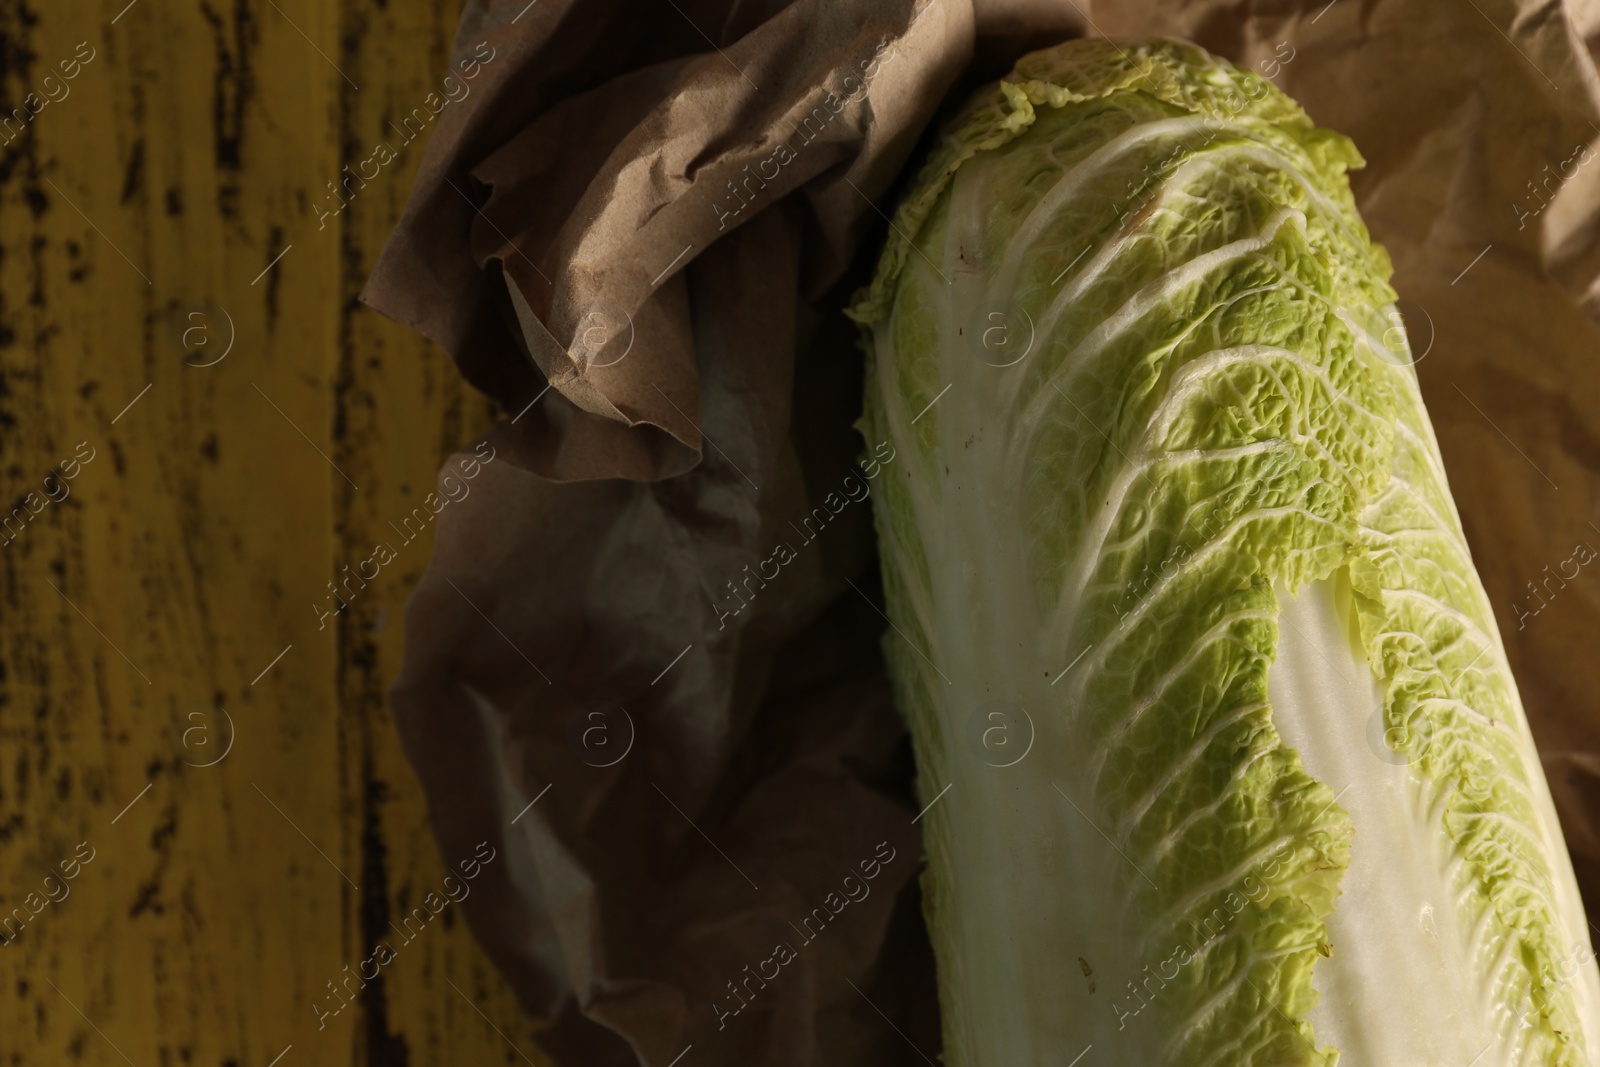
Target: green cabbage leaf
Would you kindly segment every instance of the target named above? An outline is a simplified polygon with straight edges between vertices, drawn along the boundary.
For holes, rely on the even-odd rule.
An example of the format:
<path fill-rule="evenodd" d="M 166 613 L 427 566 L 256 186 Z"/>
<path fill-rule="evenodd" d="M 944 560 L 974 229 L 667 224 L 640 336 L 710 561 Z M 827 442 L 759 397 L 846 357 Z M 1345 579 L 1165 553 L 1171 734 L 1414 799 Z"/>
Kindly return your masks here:
<path fill-rule="evenodd" d="M 1600 1065 L 1600 982 L 1569 860 L 1491 610 L 1462 536 L 1389 282 L 1391 265 L 1358 216 L 1345 173 L 1363 162 L 1350 140 L 1318 126 L 1270 82 L 1184 43 L 1091 40 L 1032 54 L 950 123 L 899 204 L 875 278 L 851 307 L 868 349 L 864 436 L 898 451 L 875 496 L 893 678 L 917 753 L 928 866 L 924 881 L 950 1067 L 1047 1067 L 1166 1064 L 1188 1067 Z"/>

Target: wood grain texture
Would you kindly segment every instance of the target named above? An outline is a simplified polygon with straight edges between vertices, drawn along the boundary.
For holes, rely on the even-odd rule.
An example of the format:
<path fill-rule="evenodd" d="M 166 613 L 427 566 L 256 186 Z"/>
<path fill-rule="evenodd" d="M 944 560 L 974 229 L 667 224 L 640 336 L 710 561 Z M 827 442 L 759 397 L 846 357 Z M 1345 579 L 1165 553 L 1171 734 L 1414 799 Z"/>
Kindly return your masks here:
<path fill-rule="evenodd" d="M 424 801 L 395 739 L 382 694 L 400 659 L 400 610 L 430 551 L 431 532 L 405 544 L 390 527 L 422 500 L 445 457 L 495 416 L 437 349 L 357 304 L 355 295 L 402 206 L 424 146 L 417 139 L 320 229 L 316 204 L 446 73 L 458 4 L 296 0 L 140 0 L 61 5 L 0 0 L 0 112 L 25 109 L 0 138 L 0 479 L 4 606 L 0 638 L 0 1064 L 248 1065 L 542 1063 L 525 1020 L 450 905 L 408 943 L 391 930 L 446 874 L 426 829 Z M 398 556 L 319 630 L 329 580 L 388 541 Z M 313 1007 L 383 939 L 402 947 L 351 1005 L 321 1020 Z M 58 66 L 81 45 L 95 55 L 67 82 Z"/>

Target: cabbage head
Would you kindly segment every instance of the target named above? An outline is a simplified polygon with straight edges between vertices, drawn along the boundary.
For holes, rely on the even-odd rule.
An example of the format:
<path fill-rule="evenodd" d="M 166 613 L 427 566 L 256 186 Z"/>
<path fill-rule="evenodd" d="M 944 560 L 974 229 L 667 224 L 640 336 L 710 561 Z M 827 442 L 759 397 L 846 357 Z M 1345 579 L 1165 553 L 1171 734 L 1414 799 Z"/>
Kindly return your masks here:
<path fill-rule="evenodd" d="M 868 348 L 864 437 L 897 450 L 874 495 L 897 700 L 913 734 L 928 862 L 924 884 L 950 1067 L 1183 1067 L 1600 1065 L 1600 986 L 1576 883 L 1495 621 L 1462 533 L 1389 282 L 1391 265 L 1358 216 L 1345 173 L 1363 162 L 1349 139 L 1319 127 L 1269 81 L 1184 43 L 1086 40 L 1035 53 L 966 106 L 940 138 L 899 204 L 875 278 L 852 307 Z"/>

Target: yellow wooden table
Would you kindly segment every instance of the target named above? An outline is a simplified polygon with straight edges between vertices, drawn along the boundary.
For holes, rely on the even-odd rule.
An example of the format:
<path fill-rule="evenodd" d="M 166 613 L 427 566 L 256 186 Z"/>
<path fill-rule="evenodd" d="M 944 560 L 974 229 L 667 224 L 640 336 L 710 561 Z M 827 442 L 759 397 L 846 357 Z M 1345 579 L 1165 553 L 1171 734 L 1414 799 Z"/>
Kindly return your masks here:
<path fill-rule="evenodd" d="M 0 659 L 0 1065 L 230 1065 L 543 1063 L 513 999 L 450 907 L 337 1015 L 333 989 L 392 921 L 444 875 L 426 829 L 424 801 L 394 737 L 382 694 L 401 657 L 400 610 L 430 551 L 427 539 L 409 545 L 341 616 L 320 628 L 316 610 L 338 568 L 361 559 L 429 491 L 440 460 L 492 420 L 490 404 L 464 386 L 444 354 L 357 303 L 355 297 L 408 193 L 424 143 L 410 145 L 339 215 L 320 224 L 314 205 L 443 75 L 459 0 L 114 0 L 44 4 L 8 0 L 0 11 L 0 412 L 5 610 Z"/>

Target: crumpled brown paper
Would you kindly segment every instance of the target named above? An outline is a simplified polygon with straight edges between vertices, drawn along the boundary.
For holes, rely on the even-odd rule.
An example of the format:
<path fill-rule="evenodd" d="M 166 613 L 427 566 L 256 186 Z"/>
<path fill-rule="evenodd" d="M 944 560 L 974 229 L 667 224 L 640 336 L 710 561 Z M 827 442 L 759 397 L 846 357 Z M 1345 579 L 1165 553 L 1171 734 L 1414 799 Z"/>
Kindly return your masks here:
<path fill-rule="evenodd" d="M 509 858 L 465 907 L 471 926 L 544 1030 L 540 1044 L 563 1065 L 689 1065 L 924 1063 L 939 1049 L 931 961 L 921 925 L 910 757 L 883 678 L 872 584 L 867 470 L 850 424 L 859 407 L 859 359 L 837 308 L 883 236 L 898 174 L 935 114 L 1026 52 L 1078 34 L 1185 37 L 1272 77 L 1320 123 L 1351 135 L 1370 163 L 1353 181 L 1368 226 L 1391 253 L 1419 371 L 1475 557 L 1495 605 L 1590 905 L 1600 900 L 1600 575 L 1573 580 L 1529 618 L 1526 590 L 1584 539 L 1598 548 L 1600 353 L 1600 168 L 1568 163 L 1597 135 L 1593 57 L 1600 2 L 1417 6 L 1389 0 L 1292 3 L 1018 0 L 626 5 L 615 0 L 469 0 L 456 51 L 495 48 L 470 100 L 442 115 L 405 214 L 363 298 L 435 340 L 508 412 L 472 496 L 440 518 L 434 558 L 407 611 L 407 661 L 391 695 L 399 729 L 429 796 L 434 833 L 447 856 L 489 837 Z"/>

